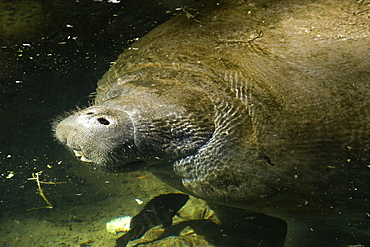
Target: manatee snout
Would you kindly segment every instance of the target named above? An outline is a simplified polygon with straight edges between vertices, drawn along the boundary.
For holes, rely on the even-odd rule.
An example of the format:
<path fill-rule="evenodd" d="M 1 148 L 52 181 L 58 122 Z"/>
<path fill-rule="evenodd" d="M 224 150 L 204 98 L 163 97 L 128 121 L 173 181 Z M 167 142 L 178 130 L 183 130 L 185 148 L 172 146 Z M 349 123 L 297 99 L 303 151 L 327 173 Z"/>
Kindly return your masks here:
<path fill-rule="evenodd" d="M 80 158 L 83 161 L 93 163 L 99 165 L 104 165 L 114 160 L 117 153 L 120 153 L 120 157 L 125 157 L 127 161 L 130 161 L 134 155 L 134 129 L 133 124 L 128 114 L 123 111 L 106 107 L 97 106 L 93 106 L 77 112 L 71 115 L 60 122 L 55 124 L 55 136 L 61 143 L 67 146 L 74 152 L 75 156 Z"/>

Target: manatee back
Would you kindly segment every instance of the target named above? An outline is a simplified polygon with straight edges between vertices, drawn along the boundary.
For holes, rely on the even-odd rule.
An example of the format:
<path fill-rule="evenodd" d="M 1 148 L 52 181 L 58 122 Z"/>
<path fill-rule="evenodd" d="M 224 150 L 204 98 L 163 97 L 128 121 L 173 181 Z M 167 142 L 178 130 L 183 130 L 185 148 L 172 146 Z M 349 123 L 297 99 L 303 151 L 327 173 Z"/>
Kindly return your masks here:
<path fill-rule="evenodd" d="M 360 187 L 369 188 L 363 182 L 370 175 L 367 166 L 369 162 L 370 136 L 369 126 L 370 118 L 369 106 L 370 90 L 369 20 L 366 13 L 366 5 L 352 1 L 292 1 L 251 1 L 245 4 L 238 1 L 207 1 L 188 10 L 195 15 L 191 18 L 185 12 L 155 29 L 132 45 L 132 49 L 125 51 L 98 84 L 96 104 L 120 93 L 120 87 L 129 81 L 142 80 L 165 80 L 176 78 L 177 86 L 198 87 L 212 100 L 215 114 L 214 118 L 215 134 L 199 152 L 176 163 L 175 170 L 184 180 L 185 187 L 198 196 L 221 202 L 227 194 L 228 200 L 236 204 L 261 209 L 259 202 L 266 203 L 265 207 L 275 207 L 279 200 L 285 200 L 284 208 L 305 203 L 305 197 L 313 192 L 319 195 L 317 201 L 323 200 L 330 193 L 333 201 L 337 200 L 335 193 L 339 190 L 346 190 L 353 179 Z M 268 200 L 259 201 L 260 194 L 273 197 L 273 203 Z"/>
<path fill-rule="evenodd" d="M 177 105 L 181 105 L 184 89 L 195 89 L 207 99 L 207 110 L 198 112 L 200 120 L 207 111 L 212 123 L 212 132 L 195 152 L 180 158 L 168 167 L 157 167 L 155 171 L 163 180 L 186 192 L 215 203 L 248 209 L 284 219 L 292 226 L 288 232 L 288 239 L 294 239 L 295 232 L 306 231 L 304 239 L 308 243 L 318 237 L 336 244 L 336 239 L 356 240 L 368 238 L 369 223 L 367 219 L 369 191 L 370 135 L 370 69 L 368 5 L 363 1 L 317 0 L 257 1 L 220 0 L 208 1 L 195 5 L 149 33 L 121 55 L 117 61 L 98 83 L 96 105 L 119 95 L 127 96 L 126 86 L 127 82 L 144 81 L 164 81 L 174 86 L 171 94 Z M 322 216 L 328 226 L 342 228 L 327 235 L 321 224 Z M 345 226 L 359 226 L 364 232 L 357 232 L 360 237 L 350 236 L 353 230 Z M 313 228 L 308 227 L 307 219 L 311 220 Z M 294 245 L 301 246 L 297 237 Z"/>

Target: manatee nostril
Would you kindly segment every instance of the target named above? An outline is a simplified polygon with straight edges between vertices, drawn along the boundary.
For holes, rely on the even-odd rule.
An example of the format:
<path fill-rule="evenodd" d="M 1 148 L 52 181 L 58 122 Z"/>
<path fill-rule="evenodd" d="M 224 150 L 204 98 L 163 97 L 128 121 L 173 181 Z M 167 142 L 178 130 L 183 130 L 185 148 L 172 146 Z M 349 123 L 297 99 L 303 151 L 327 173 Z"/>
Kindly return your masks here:
<path fill-rule="evenodd" d="M 100 117 L 102 118 L 98 118 L 97 121 L 102 124 L 105 125 L 109 125 L 110 123 L 107 119 Z"/>
<path fill-rule="evenodd" d="M 91 115 L 95 113 L 93 112 L 90 112 L 86 113 L 86 115 Z"/>

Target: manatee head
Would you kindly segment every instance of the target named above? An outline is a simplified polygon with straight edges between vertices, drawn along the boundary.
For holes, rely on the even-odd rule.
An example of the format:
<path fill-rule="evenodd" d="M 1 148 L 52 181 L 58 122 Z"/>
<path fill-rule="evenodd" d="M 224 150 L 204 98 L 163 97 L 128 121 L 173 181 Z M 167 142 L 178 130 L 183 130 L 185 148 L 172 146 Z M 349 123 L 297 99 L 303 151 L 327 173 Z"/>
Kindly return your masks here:
<path fill-rule="evenodd" d="M 144 168 L 160 164 L 172 162 L 195 152 L 209 139 L 213 132 L 212 106 L 204 94 L 193 89 L 187 90 L 185 86 L 179 96 L 176 87 L 157 82 L 150 82 L 134 81 L 117 86 L 107 98 L 90 107 L 76 111 L 65 119 L 55 121 L 54 126 L 55 137 L 63 144 L 73 151 L 75 155 L 84 161 L 112 171 L 124 171 Z"/>
<path fill-rule="evenodd" d="M 56 137 L 73 151 L 76 157 L 80 157 L 82 161 L 97 164 L 109 163 L 116 159 L 118 154 L 124 157 L 127 162 L 134 162 L 137 154 L 134 144 L 134 126 L 128 114 L 123 111 L 102 106 L 93 106 L 88 108 L 78 111 L 65 119 L 56 125 L 55 132 Z"/>

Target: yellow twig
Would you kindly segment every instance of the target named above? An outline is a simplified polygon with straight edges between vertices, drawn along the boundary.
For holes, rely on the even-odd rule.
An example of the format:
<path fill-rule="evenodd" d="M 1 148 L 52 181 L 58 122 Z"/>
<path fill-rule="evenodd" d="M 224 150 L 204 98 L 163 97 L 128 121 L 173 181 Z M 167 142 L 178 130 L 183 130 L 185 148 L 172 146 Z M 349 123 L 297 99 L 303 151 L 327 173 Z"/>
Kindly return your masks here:
<path fill-rule="evenodd" d="M 198 22 L 196 23 L 201 23 L 201 21 L 197 20 L 194 15 L 193 15 L 186 10 L 187 7 L 185 7 L 187 6 L 183 7 L 182 11 L 185 13 L 188 19 L 194 19 L 194 21 Z"/>
<path fill-rule="evenodd" d="M 48 184 L 59 184 L 64 182 L 44 182 L 39 180 L 39 176 L 41 175 L 42 171 L 39 172 L 33 173 L 32 174 L 32 178 L 27 179 L 30 180 L 36 180 L 38 188 L 38 193 L 43 199 L 46 203 L 47 205 L 41 207 L 31 208 L 26 211 L 28 211 L 40 209 L 47 208 L 53 208 L 52 204 L 49 201 L 46 197 L 41 187 L 41 183 Z"/>

